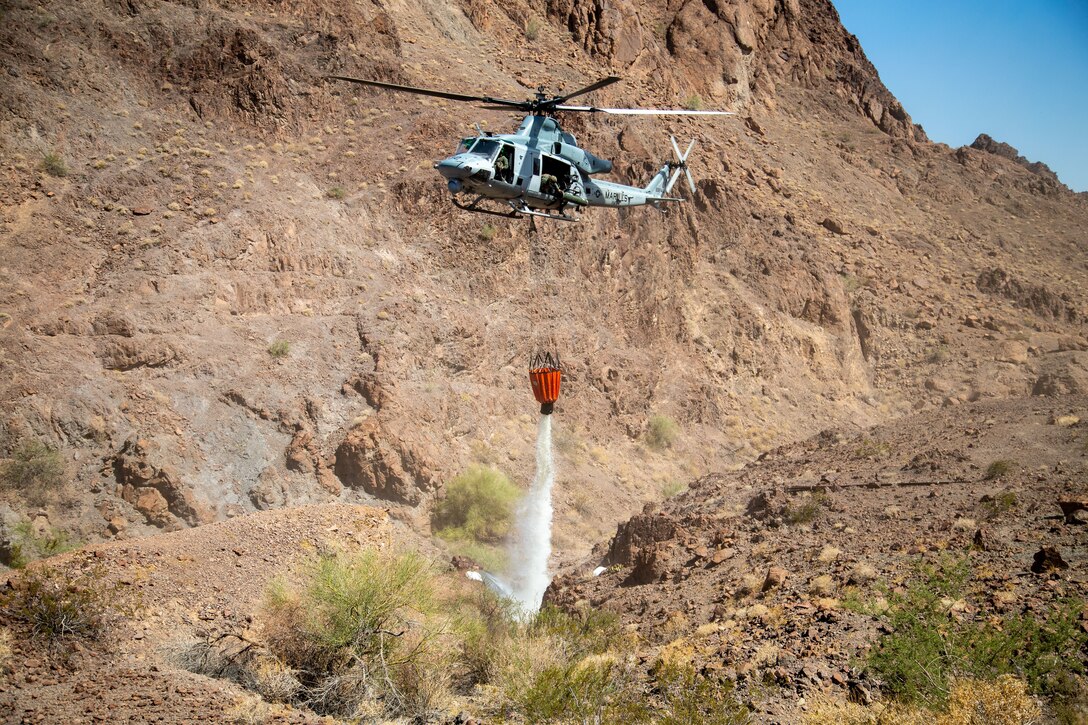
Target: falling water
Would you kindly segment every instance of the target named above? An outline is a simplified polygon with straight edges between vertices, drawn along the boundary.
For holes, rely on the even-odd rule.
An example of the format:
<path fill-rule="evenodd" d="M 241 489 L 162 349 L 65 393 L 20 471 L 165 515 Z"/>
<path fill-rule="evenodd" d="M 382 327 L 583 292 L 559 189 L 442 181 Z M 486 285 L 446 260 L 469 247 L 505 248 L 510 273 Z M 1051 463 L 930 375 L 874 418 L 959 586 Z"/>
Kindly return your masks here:
<path fill-rule="evenodd" d="M 551 415 L 541 415 L 538 427 L 536 454 L 536 472 L 531 488 L 519 505 L 516 514 L 515 529 L 509 550 L 509 577 L 505 584 L 512 599 L 520 605 L 523 614 L 530 615 L 539 610 L 545 591 L 550 582 L 548 563 L 551 552 L 551 529 L 553 510 L 551 497 L 554 475 L 551 440 Z"/>

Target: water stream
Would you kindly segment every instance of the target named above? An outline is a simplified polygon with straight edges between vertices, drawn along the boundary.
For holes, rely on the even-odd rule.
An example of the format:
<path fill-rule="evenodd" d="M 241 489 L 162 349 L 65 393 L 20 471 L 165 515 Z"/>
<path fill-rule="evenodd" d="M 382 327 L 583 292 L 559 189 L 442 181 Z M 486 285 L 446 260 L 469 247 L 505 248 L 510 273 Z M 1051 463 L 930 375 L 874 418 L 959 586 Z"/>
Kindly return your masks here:
<path fill-rule="evenodd" d="M 536 472 L 530 490 L 520 502 L 516 512 L 515 526 L 509 547 L 508 577 L 501 584 L 509 597 L 519 604 L 523 615 L 528 616 L 539 611 L 543 596 L 550 582 L 548 564 L 551 552 L 552 490 L 554 479 L 551 432 L 551 415 L 541 415 L 538 427 L 536 454 Z"/>

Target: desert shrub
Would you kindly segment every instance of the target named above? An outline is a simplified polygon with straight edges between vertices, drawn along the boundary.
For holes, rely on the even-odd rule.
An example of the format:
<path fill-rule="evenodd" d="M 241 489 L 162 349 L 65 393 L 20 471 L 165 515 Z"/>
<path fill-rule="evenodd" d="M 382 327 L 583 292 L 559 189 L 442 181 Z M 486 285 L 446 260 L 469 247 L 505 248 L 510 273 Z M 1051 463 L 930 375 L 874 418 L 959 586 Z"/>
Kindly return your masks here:
<path fill-rule="evenodd" d="M 663 450 L 669 448 L 674 444 L 679 432 L 676 422 L 667 416 L 656 414 L 650 417 L 645 435 L 646 443 L 655 450 Z"/>
<path fill-rule="evenodd" d="M 302 588 L 295 591 L 281 584 L 271 589 L 266 606 L 267 617 L 265 629 L 267 649 L 300 684 L 292 698 L 322 714 L 351 716 L 367 703 L 379 701 L 388 714 L 416 716 L 428 709 L 426 683 L 441 681 L 441 668 L 431 668 L 432 639 L 436 634 L 426 619 L 434 611 L 435 597 L 430 564 L 414 553 L 395 554 L 371 549 L 352 556 L 324 556 L 314 564 Z"/>
<path fill-rule="evenodd" d="M 76 547 L 76 544 L 70 541 L 66 532 L 50 527 L 38 532 L 30 521 L 23 521 L 15 526 L 9 545 L 5 563 L 14 568 L 22 568 L 32 561 L 66 552 Z"/>
<path fill-rule="evenodd" d="M 573 663 L 557 664 L 547 667 L 534 678 L 529 686 L 520 696 L 517 702 L 518 709 L 529 722 L 601 722 L 608 705 L 608 698 L 619 690 L 614 671 L 616 663 L 606 658 L 588 658 Z"/>
<path fill-rule="evenodd" d="M 289 341 L 283 340 L 278 340 L 269 345 L 268 351 L 270 356 L 277 359 L 282 358 L 288 355 L 290 350 L 290 345 Z"/>
<path fill-rule="evenodd" d="M 480 238 L 484 241 L 491 241 L 496 236 L 498 229 L 495 225 L 489 224 L 484 224 L 481 228 L 479 234 Z"/>
<path fill-rule="evenodd" d="M 819 513 L 821 508 L 828 503 L 827 495 L 819 491 L 803 498 L 798 502 L 789 504 L 785 507 L 783 515 L 784 519 L 788 524 L 795 525 L 809 523 L 814 520 Z"/>
<path fill-rule="evenodd" d="M 816 694 L 802 720 L 807 725 L 961 725 L 965 723 L 985 723 L 989 725 L 1020 725 L 1038 722 L 1041 716 L 1041 708 L 1028 692 L 1024 681 L 1005 675 L 992 680 L 961 678 L 953 681 L 946 707 L 936 710 L 896 703 L 881 703 L 870 707 L 834 699 L 824 694 Z"/>
<path fill-rule="evenodd" d="M 67 166 L 62 156 L 54 151 L 43 154 L 41 165 L 42 169 L 51 176 L 58 177 L 63 177 L 67 176 L 68 172 Z"/>
<path fill-rule="evenodd" d="M 4 488 L 17 489 L 22 492 L 39 494 L 59 488 L 64 483 L 65 467 L 60 453 L 38 440 L 28 440 L 20 443 L 13 452 L 11 458 L 0 466 L 0 481 Z"/>
<path fill-rule="evenodd" d="M 346 196 L 346 192 L 344 188 L 339 186 L 335 186 L 327 190 L 326 195 L 329 198 L 335 200 L 343 200 Z"/>
<path fill-rule="evenodd" d="M 100 640 L 119 616 L 124 612 L 124 603 L 117 590 L 105 583 L 103 570 L 96 570 L 78 575 L 51 568 L 40 568 L 24 573 L 14 588 L 0 598 L 0 607 L 9 618 L 26 626 L 32 636 L 40 638 L 53 645 L 69 639 Z"/>
<path fill-rule="evenodd" d="M 522 492 L 500 471 L 486 466 L 474 466 L 457 477 L 446 487 L 445 496 L 436 503 L 432 517 L 432 526 L 439 536 L 450 541 L 477 542 L 491 544 L 499 542 L 506 536 L 512 523 L 515 504 Z"/>
<path fill-rule="evenodd" d="M 876 459 L 883 458 L 889 455 L 891 451 L 891 447 L 888 443 L 880 441 L 874 441 L 865 437 L 854 450 L 853 454 L 855 458 L 862 459 Z"/>
<path fill-rule="evenodd" d="M 1043 619 L 1029 612 L 1009 615 L 999 621 L 966 619 L 960 622 L 949 616 L 950 603 L 963 596 L 971 572 L 968 559 L 945 557 L 935 565 L 920 565 L 915 579 L 903 594 L 892 595 L 887 616 L 893 632 L 883 636 L 870 656 L 869 663 L 884 679 L 886 689 L 902 701 L 930 706 L 941 706 L 947 703 L 955 676 L 988 681 L 1007 674 L 1023 679 L 1033 693 L 1051 695 L 1067 676 L 1085 673 L 1084 647 L 1088 646 L 1088 634 L 1079 628 L 1078 620 L 1083 604 L 1076 602 L 1060 602 Z"/>
<path fill-rule="evenodd" d="M 1015 508 L 1018 504 L 1018 499 L 1016 493 L 1012 491 L 1006 491 L 992 497 L 985 497 L 981 503 L 981 508 L 984 518 L 989 519 L 995 518 Z"/>
<path fill-rule="evenodd" d="M 1016 464 L 1012 460 L 1000 459 L 992 462 L 988 467 L 984 475 L 984 480 L 993 480 L 1001 478 L 1008 474 Z"/>
<path fill-rule="evenodd" d="M 705 723 L 709 725 L 736 725 L 749 722 L 748 710 L 733 697 L 730 683 L 718 683 L 698 674 L 691 665 L 672 662 L 658 662 L 654 669 L 654 691 L 660 696 L 660 705 L 655 707 L 650 719 L 660 725 L 685 725 L 689 723 Z"/>
<path fill-rule="evenodd" d="M 525 29 L 525 38 L 530 41 L 535 41 L 539 36 L 541 28 L 541 24 L 536 18 L 530 18 L 526 24 Z"/>
<path fill-rule="evenodd" d="M 703 102 L 700 96 L 696 94 L 693 94 L 686 99 L 684 106 L 687 110 L 701 110 L 703 106 Z"/>
<path fill-rule="evenodd" d="M 688 490 L 688 486 L 682 482 L 673 480 L 669 480 L 664 483 L 661 488 L 662 497 L 668 499 L 683 493 Z"/>

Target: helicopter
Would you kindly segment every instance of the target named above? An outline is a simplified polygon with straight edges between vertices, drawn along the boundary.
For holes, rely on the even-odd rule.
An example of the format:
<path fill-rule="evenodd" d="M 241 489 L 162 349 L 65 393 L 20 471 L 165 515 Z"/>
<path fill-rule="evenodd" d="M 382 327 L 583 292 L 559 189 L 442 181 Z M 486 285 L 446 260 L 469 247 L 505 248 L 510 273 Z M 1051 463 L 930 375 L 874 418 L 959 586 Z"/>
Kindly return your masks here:
<path fill-rule="evenodd" d="M 344 76 L 333 75 L 328 78 L 389 90 L 478 104 L 487 109 L 529 112 L 514 133 L 498 134 L 477 129 L 477 135 L 461 139 L 454 154 L 433 166 L 446 180 L 454 204 L 463 210 L 513 218 L 528 215 L 573 222 L 578 220 L 567 212 L 588 207 L 629 207 L 650 205 L 661 210 L 663 204 L 685 201 L 670 194 L 682 172 L 693 195 L 696 189 L 687 165 L 694 139 L 682 154 L 675 138 L 669 137 L 677 160 L 667 161 L 643 188 L 592 177 L 612 171 L 612 161 L 599 158 L 578 145 L 574 136 L 561 128 L 555 117 L 557 112 L 603 113 L 617 115 L 662 115 L 729 116 L 731 111 L 664 109 L 614 108 L 566 105 L 567 101 L 622 80 L 611 75 L 570 93 L 549 97 L 541 86 L 533 99 L 522 101 L 461 94 Z M 461 202 L 460 195 L 476 195 L 471 201 Z"/>

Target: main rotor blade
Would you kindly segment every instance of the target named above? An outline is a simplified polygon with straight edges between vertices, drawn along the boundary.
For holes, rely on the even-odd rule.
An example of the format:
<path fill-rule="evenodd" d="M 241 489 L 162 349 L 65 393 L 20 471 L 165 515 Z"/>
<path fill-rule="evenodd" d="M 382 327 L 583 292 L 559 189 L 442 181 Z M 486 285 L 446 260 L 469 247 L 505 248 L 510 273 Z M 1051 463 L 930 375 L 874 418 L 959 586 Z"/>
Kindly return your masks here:
<path fill-rule="evenodd" d="M 621 77 L 609 76 L 581 89 L 575 91 L 556 98 L 550 102 L 560 104 L 574 97 L 585 94 L 620 81 Z"/>
<path fill-rule="evenodd" d="M 474 102 L 495 104 L 500 106 L 521 108 L 525 106 L 525 102 L 513 101 L 483 96 L 473 96 L 388 83 L 345 76 L 332 75 L 327 78 L 351 82 L 383 89 L 429 96 L 464 102 Z"/>
<path fill-rule="evenodd" d="M 553 108 L 558 111 L 565 111 L 599 113 L 622 115 L 681 115 L 704 116 L 729 116 L 736 114 L 732 112 L 718 111 L 695 111 L 679 109 L 641 109 L 619 108 L 603 108 L 588 106 L 572 106 L 558 105 Z"/>

